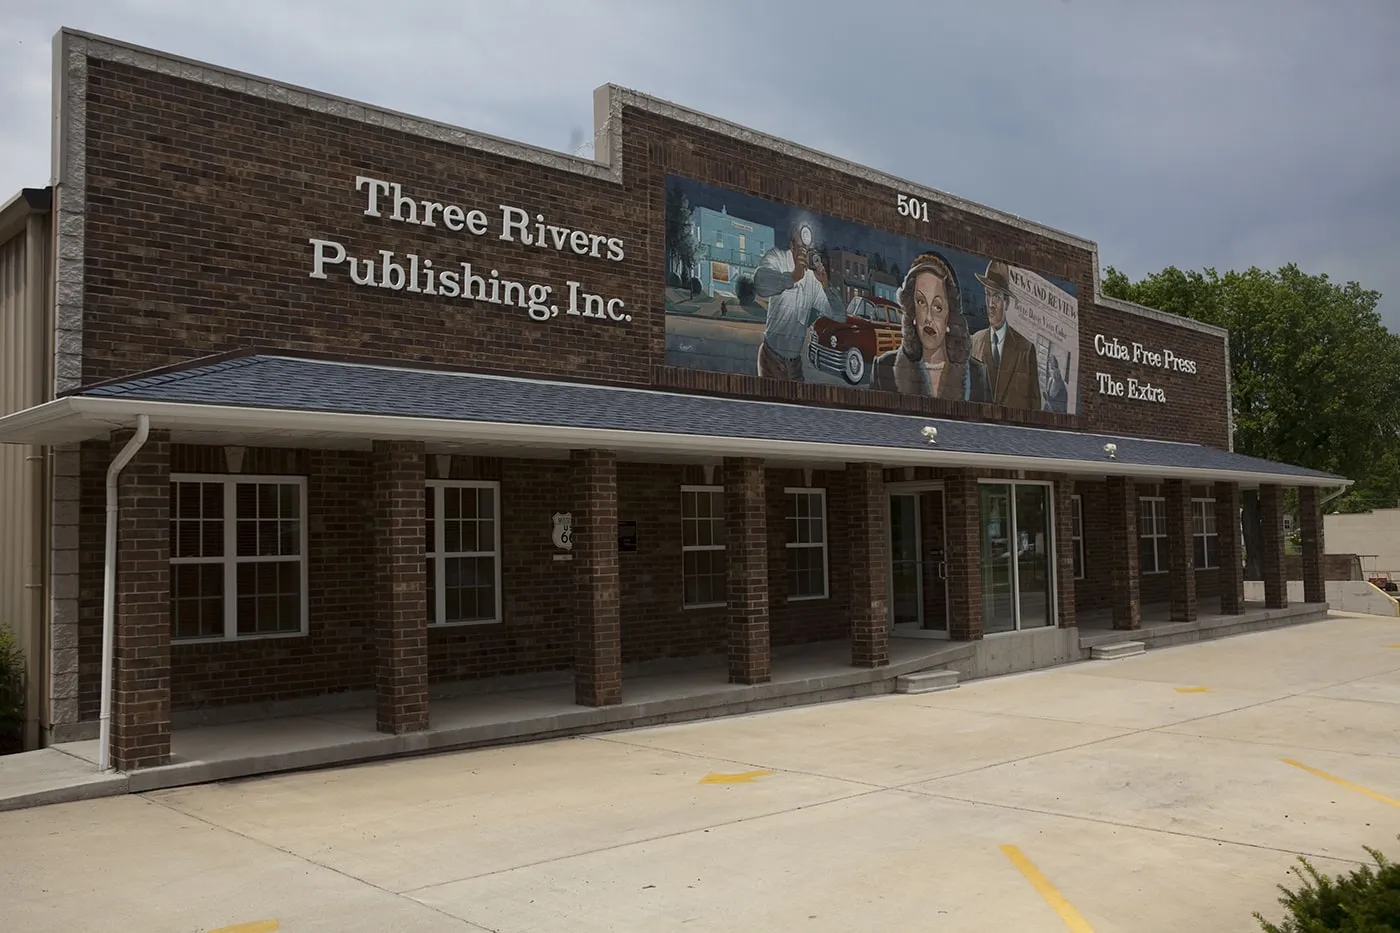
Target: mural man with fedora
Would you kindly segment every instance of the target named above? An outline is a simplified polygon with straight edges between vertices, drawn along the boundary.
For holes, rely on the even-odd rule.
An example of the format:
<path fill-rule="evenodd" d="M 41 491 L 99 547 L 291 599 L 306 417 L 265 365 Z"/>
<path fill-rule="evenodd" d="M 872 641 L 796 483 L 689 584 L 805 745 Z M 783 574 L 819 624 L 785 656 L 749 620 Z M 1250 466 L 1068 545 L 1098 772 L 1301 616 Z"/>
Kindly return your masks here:
<path fill-rule="evenodd" d="M 1012 300 L 1007 264 L 994 259 L 988 263 L 985 274 L 977 274 L 977 279 L 984 285 L 989 326 L 972 336 L 972 356 L 981 362 L 986 370 L 993 403 L 1017 409 L 1039 410 L 1043 407 L 1036 348 L 1031 340 L 1010 326 L 1007 316 Z"/>

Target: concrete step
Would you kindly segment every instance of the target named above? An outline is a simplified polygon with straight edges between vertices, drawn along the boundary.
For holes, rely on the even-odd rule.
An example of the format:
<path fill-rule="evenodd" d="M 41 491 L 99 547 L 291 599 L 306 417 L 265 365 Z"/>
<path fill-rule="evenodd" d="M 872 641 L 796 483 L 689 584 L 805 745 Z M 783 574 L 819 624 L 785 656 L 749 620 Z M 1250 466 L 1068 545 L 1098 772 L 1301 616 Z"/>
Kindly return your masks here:
<path fill-rule="evenodd" d="M 956 670 L 931 670 L 896 677 L 896 693 L 917 694 L 939 691 L 957 687 L 959 674 Z"/>
<path fill-rule="evenodd" d="M 1128 641 L 1111 644 L 1095 646 L 1090 649 L 1090 657 L 1094 660 L 1113 660 L 1143 654 L 1146 650 L 1145 642 L 1137 641 Z"/>

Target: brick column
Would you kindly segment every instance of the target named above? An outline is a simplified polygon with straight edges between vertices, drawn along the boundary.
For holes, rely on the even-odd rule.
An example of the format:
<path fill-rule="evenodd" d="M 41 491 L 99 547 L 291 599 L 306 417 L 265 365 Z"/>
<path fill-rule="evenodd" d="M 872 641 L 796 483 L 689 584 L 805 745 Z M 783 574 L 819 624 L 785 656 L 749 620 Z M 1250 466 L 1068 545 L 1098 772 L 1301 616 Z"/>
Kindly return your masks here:
<path fill-rule="evenodd" d="M 1244 564 L 1241 521 L 1241 491 L 1237 483 L 1217 482 L 1214 486 L 1215 514 L 1219 559 L 1220 610 L 1222 614 L 1241 614 L 1245 611 L 1244 592 Z"/>
<path fill-rule="evenodd" d="M 169 763 L 171 736 L 169 513 L 169 432 L 152 429 L 144 446 L 126 466 L 118 479 L 118 504 L 115 626 L 111 712 L 111 761 L 114 768 L 125 772 Z M 114 458 L 134 433 L 124 429 L 111 435 L 111 454 Z"/>
<path fill-rule="evenodd" d="M 1170 595 L 1170 619 L 1175 622 L 1191 622 L 1197 619 L 1196 582 L 1194 564 L 1194 536 L 1191 487 L 1180 479 L 1165 481 L 1165 503 L 1167 528 L 1168 568 Z"/>
<path fill-rule="evenodd" d="M 962 469 L 948 472 L 944 482 L 946 519 L 945 527 L 950 638 L 956 640 L 973 640 L 982 638 L 981 519 L 979 486 L 976 474 L 969 470 Z"/>
<path fill-rule="evenodd" d="M 755 684 L 769 682 L 771 674 L 771 644 L 767 593 L 768 569 L 765 474 L 762 460 L 750 458 L 726 458 L 723 464 L 724 496 L 726 523 L 728 663 L 730 683 Z"/>
<path fill-rule="evenodd" d="M 850 576 L 852 665 L 871 669 L 889 664 L 888 565 L 889 532 L 888 527 L 889 503 L 885 492 L 882 466 L 872 463 L 848 463 L 846 467 L 850 508 L 848 571 Z"/>
<path fill-rule="evenodd" d="M 1259 486 L 1259 516 L 1261 547 L 1261 567 L 1264 584 L 1266 608 L 1285 608 L 1288 604 L 1286 568 L 1284 556 L 1284 543 L 1285 539 L 1282 488 L 1276 485 L 1267 484 Z"/>
<path fill-rule="evenodd" d="M 397 735 L 428 728 L 428 651 L 425 535 L 425 460 L 423 443 L 375 440 L 372 451 L 374 481 L 376 616 L 376 684 L 377 730 Z"/>
<path fill-rule="evenodd" d="M 618 551 L 617 458 L 613 450 L 580 450 L 571 452 L 571 466 L 575 481 L 572 539 L 576 585 L 575 703 L 591 707 L 615 705 L 622 702 L 620 598 L 620 576 Z"/>
<path fill-rule="evenodd" d="M 1074 575 L 1074 543 L 1072 539 L 1074 483 L 1067 476 L 1054 480 L 1054 499 L 1055 535 L 1057 558 L 1056 574 L 1057 592 L 1057 623 L 1059 627 L 1075 627 L 1077 623 L 1076 608 L 1076 591 Z"/>
<path fill-rule="evenodd" d="M 1114 629 L 1135 630 L 1141 627 L 1138 519 L 1135 485 L 1130 478 L 1110 475 L 1106 480 L 1112 590 L 1113 624 Z"/>
<path fill-rule="evenodd" d="M 1299 487 L 1300 529 L 1302 552 L 1303 600 L 1307 603 L 1322 603 L 1327 601 L 1324 566 L 1325 543 L 1324 538 L 1324 525 L 1320 502 L 1319 490 L 1315 487 Z"/>

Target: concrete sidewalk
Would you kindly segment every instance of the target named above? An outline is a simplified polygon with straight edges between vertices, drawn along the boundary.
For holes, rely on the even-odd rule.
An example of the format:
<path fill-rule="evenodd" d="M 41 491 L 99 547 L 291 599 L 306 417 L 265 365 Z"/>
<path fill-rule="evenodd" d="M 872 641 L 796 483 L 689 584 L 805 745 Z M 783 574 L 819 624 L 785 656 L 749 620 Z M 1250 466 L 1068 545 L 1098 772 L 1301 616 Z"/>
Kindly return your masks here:
<path fill-rule="evenodd" d="M 914 637 L 891 637 L 891 665 L 876 669 L 851 668 L 847 642 L 818 643 L 775 651 L 772 681 L 751 686 L 726 683 L 723 656 L 625 670 L 622 704 L 593 709 L 576 705 L 569 672 L 536 686 L 490 690 L 493 684 L 477 683 L 466 693 L 452 693 L 464 685 L 437 685 L 428 730 L 401 736 L 376 731 L 373 695 L 343 695 L 292 703 L 280 710 L 225 708 L 209 714 L 176 714 L 170 764 L 126 774 L 97 774 L 97 740 L 80 741 L 0 759 L 0 811 L 32 806 L 425 753 L 547 739 L 633 727 L 710 718 L 890 693 L 901 675 L 930 670 L 954 670 L 963 681 L 1052 667 L 1089 658 L 1089 647 L 1135 639 L 1155 648 L 1316 621 L 1328 615 L 1325 606 L 1296 604 L 1283 610 L 1266 610 L 1259 604 L 1236 616 L 1203 614 L 1194 623 L 1170 623 L 1167 606 L 1145 606 L 1140 631 L 1114 631 L 1106 614 L 1087 614 L 1080 629 L 1043 629 L 964 642 Z"/>
<path fill-rule="evenodd" d="M 1372 616 L 1337 616 L 1324 622 L 977 682 L 935 694 L 882 696 L 688 723 L 179 788 L 0 814 L 6 871 L 0 873 L 0 929 L 39 933 L 177 930 L 560 933 L 800 930 L 809 933 L 891 928 L 1042 933 L 1099 933 L 1254 929 L 1252 910 L 1278 921 L 1277 889 L 1300 854 L 1331 876 L 1365 861 L 1364 845 L 1400 855 L 1400 623 Z"/>
<path fill-rule="evenodd" d="M 128 793 L 128 780 L 124 774 L 99 774 L 94 762 L 64 751 L 62 746 L 57 746 L 0 757 L 0 811 Z"/>

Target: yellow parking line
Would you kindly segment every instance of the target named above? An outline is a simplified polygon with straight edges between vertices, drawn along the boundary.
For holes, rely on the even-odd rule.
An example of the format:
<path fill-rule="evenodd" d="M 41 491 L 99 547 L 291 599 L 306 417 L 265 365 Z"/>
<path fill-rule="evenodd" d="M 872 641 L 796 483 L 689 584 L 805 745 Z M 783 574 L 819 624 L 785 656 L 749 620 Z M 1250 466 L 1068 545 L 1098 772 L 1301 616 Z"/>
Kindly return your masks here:
<path fill-rule="evenodd" d="M 1184 694 L 1189 694 L 1204 693 L 1209 691 L 1209 688 L 1205 686 L 1195 686 L 1191 687 L 1175 687 L 1176 692 Z"/>
<path fill-rule="evenodd" d="M 1027 857 L 1015 845 L 1000 845 L 1001 850 L 1059 916 L 1072 933 L 1093 933 L 1093 929 L 1088 923 Z"/>
<path fill-rule="evenodd" d="M 1282 758 L 1282 762 L 1339 785 L 1400 809 L 1400 801 L 1371 790 L 1341 778 L 1289 758 Z"/>
<path fill-rule="evenodd" d="M 274 918 L 229 926 L 210 931 L 208 933 L 273 933 L 281 928 L 279 922 Z"/>
<path fill-rule="evenodd" d="M 718 784 L 751 783 L 756 778 L 773 774 L 772 770 L 754 770 L 740 773 L 709 773 L 698 782 L 702 784 Z"/>

